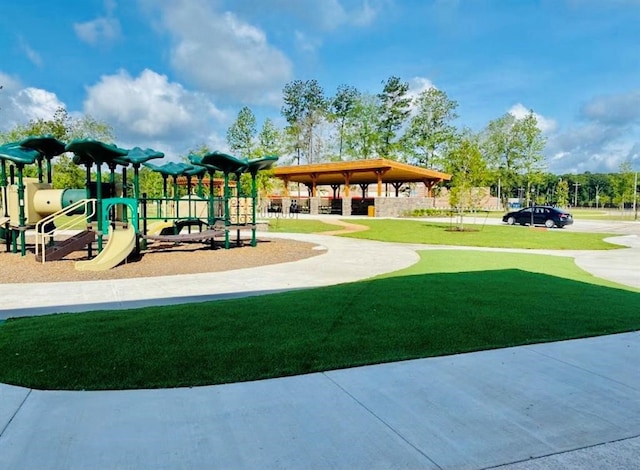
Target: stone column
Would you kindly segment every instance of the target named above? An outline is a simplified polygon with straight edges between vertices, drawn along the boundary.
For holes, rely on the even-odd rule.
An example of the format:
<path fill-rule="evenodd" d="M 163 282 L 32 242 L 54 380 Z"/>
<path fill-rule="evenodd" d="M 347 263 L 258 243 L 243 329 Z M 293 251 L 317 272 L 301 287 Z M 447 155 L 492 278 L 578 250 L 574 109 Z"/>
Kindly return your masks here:
<path fill-rule="evenodd" d="M 309 200 L 310 205 L 309 208 L 310 212 L 308 212 L 312 215 L 319 215 L 320 199 L 319 197 L 310 197 Z"/>
<path fill-rule="evenodd" d="M 343 197 L 342 200 L 342 215 L 345 216 L 349 216 L 351 215 L 352 203 L 352 198 L 350 197 Z"/>

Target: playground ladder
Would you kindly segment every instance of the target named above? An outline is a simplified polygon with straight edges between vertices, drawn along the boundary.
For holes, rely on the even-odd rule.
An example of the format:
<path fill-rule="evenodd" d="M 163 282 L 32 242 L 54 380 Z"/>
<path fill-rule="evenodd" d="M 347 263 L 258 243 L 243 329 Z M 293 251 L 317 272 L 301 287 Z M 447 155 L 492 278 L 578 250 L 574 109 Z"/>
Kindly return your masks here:
<path fill-rule="evenodd" d="M 52 239 L 56 231 L 70 229 L 75 226 L 79 219 L 87 220 L 88 218 L 93 217 L 96 213 L 97 199 L 82 199 L 66 207 L 61 210 L 42 219 L 36 223 L 35 232 L 35 250 L 36 258 L 41 252 L 41 262 L 45 263 L 46 244 Z M 74 215 L 76 217 L 71 217 L 64 223 L 59 226 L 55 222 L 64 216 L 69 216 Z M 54 229 L 45 230 L 46 226 L 53 221 L 55 225 Z M 75 214 L 79 209 L 83 209 L 81 214 Z"/>

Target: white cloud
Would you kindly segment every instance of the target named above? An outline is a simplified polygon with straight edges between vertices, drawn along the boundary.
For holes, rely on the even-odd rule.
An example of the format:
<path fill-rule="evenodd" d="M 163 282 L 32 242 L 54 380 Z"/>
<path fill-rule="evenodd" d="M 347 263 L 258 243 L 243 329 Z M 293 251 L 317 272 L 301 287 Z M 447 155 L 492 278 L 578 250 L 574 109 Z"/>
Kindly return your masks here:
<path fill-rule="evenodd" d="M 334 30 L 341 27 L 349 25 L 363 27 L 371 24 L 375 21 L 383 2 L 369 1 L 365 0 L 350 8 L 345 7 L 341 1 L 337 0 L 326 0 L 322 1 L 299 2 L 305 7 L 311 19 L 317 22 L 322 29 L 329 30 Z"/>
<path fill-rule="evenodd" d="M 106 13 L 104 17 L 99 17 L 91 21 L 80 23 L 74 23 L 73 27 L 76 34 L 81 40 L 93 46 L 101 44 L 109 44 L 120 38 L 121 34 L 121 26 L 119 20 L 113 15 L 117 6 L 115 0 L 105 0 L 104 3 Z"/>
<path fill-rule="evenodd" d="M 544 133 L 549 133 L 554 131 L 557 127 L 557 123 L 553 119 L 547 118 L 539 114 L 534 112 L 535 117 L 537 122 L 537 127 Z M 513 115 L 517 119 L 522 119 L 528 115 L 532 111 L 521 103 L 517 103 L 509 109 L 509 113 Z"/>
<path fill-rule="evenodd" d="M 226 117 L 205 94 L 187 91 L 178 83 L 170 82 L 166 76 L 147 69 L 137 77 L 132 77 L 125 71 L 120 71 L 117 75 L 103 76 L 98 83 L 87 89 L 87 98 L 84 104 L 84 112 L 113 126 L 117 138 L 120 145 L 147 147 L 154 143 L 158 145 L 157 149 L 169 154 L 165 147 L 180 149 L 193 148 L 203 143 L 220 142 L 220 138 L 211 130 L 218 128 Z"/>
<path fill-rule="evenodd" d="M 634 90 L 628 92 L 612 95 L 594 97 L 580 109 L 581 124 L 550 136 L 547 147 L 551 169 L 559 173 L 578 173 L 586 171 L 599 172 L 617 172 L 622 162 L 628 159 L 632 162 L 633 168 L 640 170 L 640 158 L 637 151 L 640 140 L 640 91 Z"/>
<path fill-rule="evenodd" d="M 284 53 L 271 45 L 263 31 L 257 27 L 244 21 L 234 13 L 217 11 L 211 3 L 203 0 L 166 0 L 162 2 L 149 2 L 149 6 L 161 9 L 162 26 L 170 33 L 173 43 L 170 53 L 171 64 L 176 71 L 196 86 L 204 90 L 215 93 L 221 99 L 232 97 L 245 103 L 258 104 L 267 103 L 275 90 L 281 90 L 283 85 L 292 77 L 292 64 Z"/>
<path fill-rule="evenodd" d="M 334 31 L 339 28 L 347 26 L 362 27 L 371 26 L 386 8 L 392 5 L 392 0 L 269 0 L 258 2 L 247 0 L 243 2 L 236 0 L 228 3 L 239 7 L 245 12 L 247 4 L 256 14 L 262 14 L 265 10 L 269 11 L 276 10 L 282 15 L 293 15 L 298 24 L 302 23 L 313 29 L 323 31 Z"/>
<path fill-rule="evenodd" d="M 43 64 L 43 60 L 39 53 L 34 50 L 26 41 L 22 36 L 19 40 L 20 42 L 20 48 L 26 56 L 32 63 L 38 67 L 41 67 Z"/>
<path fill-rule="evenodd" d="M 112 18 L 107 18 L 103 17 L 84 23 L 74 23 L 74 30 L 79 38 L 83 41 L 91 45 L 97 45 L 103 43 L 110 43 L 120 37 L 121 30 L 119 20 Z"/>
<path fill-rule="evenodd" d="M 0 73 L 0 85 L 4 86 L 0 92 L 0 111 L 2 114 L 2 119 L 0 123 L 0 129 L 7 131 L 13 129 L 15 126 L 27 124 L 30 120 L 45 119 L 51 119 L 58 108 L 66 106 L 54 93 L 42 89 L 31 87 L 26 87 L 18 80 L 6 74 Z"/>
<path fill-rule="evenodd" d="M 638 140 L 638 134 L 630 135 L 618 128 L 597 123 L 589 122 L 559 132 L 550 136 L 547 143 L 547 152 L 550 170 L 556 173 L 581 173 L 585 171 L 609 173 L 618 171 L 621 162 L 628 158 L 631 154 L 635 144 Z"/>
<path fill-rule="evenodd" d="M 626 125 L 634 123 L 640 123 L 640 90 L 634 90 L 626 93 L 596 97 L 582 107 L 581 112 L 582 117 L 588 120 L 613 125 Z"/>
<path fill-rule="evenodd" d="M 412 101 L 425 91 L 432 88 L 436 88 L 434 84 L 429 79 L 422 77 L 414 77 L 408 81 L 409 86 L 409 90 L 407 96 L 412 99 Z"/>

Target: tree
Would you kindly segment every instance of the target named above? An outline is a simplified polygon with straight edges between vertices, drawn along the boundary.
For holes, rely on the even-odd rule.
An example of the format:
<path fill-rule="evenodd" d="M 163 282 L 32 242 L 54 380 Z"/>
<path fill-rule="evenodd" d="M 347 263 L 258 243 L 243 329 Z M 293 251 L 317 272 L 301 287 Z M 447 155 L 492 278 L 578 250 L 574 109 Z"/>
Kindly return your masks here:
<path fill-rule="evenodd" d="M 285 85 L 283 92 L 284 105 L 281 111 L 288 123 L 286 134 L 290 140 L 292 149 L 299 164 L 303 155 L 305 156 L 307 163 L 313 163 L 319 156 L 314 141 L 316 129 L 326 116 L 328 105 L 323 89 L 316 80 L 295 80 Z"/>
<path fill-rule="evenodd" d="M 488 172 L 487 162 L 481 151 L 478 137 L 466 129 L 462 135 L 452 146 L 445 164 L 445 170 L 452 175 L 450 183 L 450 203 L 457 213 L 458 229 L 463 230 L 463 217 L 466 210 L 476 210 L 480 202 L 480 196 L 479 187 L 483 185 L 487 178 Z"/>
<path fill-rule="evenodd" d="M 520 120 L 510 113 L 490 122 L 484 132 L 484 137 L 482 147 L 503 189 L 502 196 L 503 207 L 507 208 L 507 201 L 516 187 L 516 183 L 524 179 L 526 184 L 526 191 L 525 196 L 529 202 L 531 185 L 536 181 L 544 165 L 543 152 L 545 141 L 539 128 L 533 110 L 526 117 Z"/>
<path fill-rule="evenodd" d="M 380 111 L 379 128 L 380 140 L 378 149 L 381 156 L 388 158 L 394 158 L 397 148 L 396 135 L 398 130 L 403 126 L 410 113 L 410 104 L 411 100 L 407 96 L 409 86 L 407 82 L 402 82 L 398 76 L 392 76 L 384 83 L 384 87 L 382 93 L 378 95 L 380 102 Z"/>
<path fill-rule="evenodd" d="M 76 118 L 72 118 L 64 108 L 60 107 L 54 113 L 53 117 L 48 120 L 40 118 L 23 125 L 19 125 L 8 132 L 0 135 L 0 142 L 11 142 L 20 141 L 31 136 L 51 136 L 65 143 L 69 142 L 75 139 L 90 138 L 109 143 L 113 142 L 113 132 L 111 126 L 100 122 L 87 115 Z M 55 188 L 79 188 L 84 186 L 86 175 L 83 169 L 74 164 L 70 156 L 65 153 L 55 158 L 53 165 L 53 184 Z M 25 176 L 35 176 L 35 168 L 27 167 L 25 172 Z"/>
<path fill-rule="evenodd" d="M 146 194 L 148 198 L 159 198 L 163 197 L 163 179 L 162 174 L 142 165 L 139 171 L 139 180 L 140 194 Z"/>
<path fill-rule="evenodd" d="M 345 153 L 352 159 L 366 159 L 373 156 L 380 143 L 379 122 L 380 116 L 379 114 L 380 110 L 379 101 L 375 95 L 364 94 L 359 96 L 354 105 L 351 115 L 346 124 L 344 134 Z"/>
<path fill-rule="evenodd" d="M 267 118 L 264 122 L 262 127 L 258 135 L 258 150 L 259 156 L 268 155 L 273 155 L 280 156 L 282 149 L 282 137 L 280 132 L 271 119 Z"/>
<path fill-rule="evenodd" d="M 626 203 L 632 203 L 634 198 L 635 185 L 634 184 L 634 174 L 630 160 L 626 160 L 620 164 L 620 165 L 618 174 L 614 175 L 613 180 L 614 192 L 613 203 L 621 209 L 624 209 Z"/>
<path fill-rule="evenodd" d="M 529 205 L 533 185 L 542 182 L 542 172 L 545 167 L 545 162 L 543 152 L 546 142 L 546 140 L 537 125 L 537 119 L 532 109 L 524 118 L 517 120 L 513 129 L 516 134 L 519 141 L 520 149 L 520 160 L 519 165 L 521 173 L 526 178 L 526 203 Z"/>
<path fill-rule="evenodd" d="M 254 152 L 254 156 L 259 157 L 270 155 L 271 156 L 280 156 L 282 149 L 282 137 L 280 132 L 268 117 L 263 123 L 262 127 L 258 135 L 258 144 Z M 265 197 L 271 193 L 274 185 L 273 174 L 273 170 L 264 170 L 257 173 L 256 178 L 256 186 L 260 196 Z M 252 182 L 249 174 L 242 174 L 242 182 L 243 186 L 250 194 Z"/>
<path fill-rule="evenodd" d="M 450 123 L 458 117 L 456 110 L 458 105 L 456 101 L 450 100 L 445 92 L 434 88 L 429 88 L 421 93 L 414 101 L 416 112 L 410 121 L 407 130 L 402 138 L 403 146 L 408 152 L 412 160 L 418 165 L 426 167 L 434 167 L 442 164 L 442 159 L 448 147 L 453 144 L 456 137 L 456 128 Z"/>
<path fill-rule="evenodd" d="M 566 179 L 561 178 L 557 184 L 556 193 L 556 205 L 560 207 L 567 207 L 569 203 L 569 185 Z"/>
<path fill-rule="evenodd" d="M 242 156 L 252 156 L 254 147 L 254 141 L 256 134 L 256 119 L 250 108 L 244 106 L 239 112 L 235 122 L 231 125 L 227 131 L 226 138 L 227 143 L 232 152 L 238 153 Z"/>
<path fill-rule="evenodd" d="M 484 132 L 483 150 L 488 159 L 490 167 L 493 168 L 502 190 L 501 194 L 503 207 L 506 209 L 508 206 L 507 202 L 515 185 L 517 177 L 517 147 L 512 130 L 516 119 L 512 114 L 508 113 L 499 118 L 491 121 L 490 122 Z"/>
<path fill-rule="evenodd" d="M 331 102 L 332 119 L 336 121 L 338 126 L 338 138 L 339 142 L 338 149 L 338 156 L 340 160 L 342 159 L 345 134 L 345 127 L 349 118 L 353 113 L 355 107 L 360 96 L 360 92 L 354 87 L 346 85 L 340 85 L 338 88 L 335 96 Z"/>

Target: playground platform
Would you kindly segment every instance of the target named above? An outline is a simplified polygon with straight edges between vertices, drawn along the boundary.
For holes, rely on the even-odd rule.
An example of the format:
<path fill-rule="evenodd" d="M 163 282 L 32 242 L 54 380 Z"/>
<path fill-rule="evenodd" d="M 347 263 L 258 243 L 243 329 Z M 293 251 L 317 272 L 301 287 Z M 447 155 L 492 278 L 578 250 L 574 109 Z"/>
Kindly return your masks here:
<path fill-rule="evenodd" d="M 92 392 L 38 391 L 0 384 L 0 468 L 9 470 L 30 468 L 67 469 L 175 468 L 204 469 L 306 468 L 365 469 L 487 469 L 524 470 L 558 468 L 587 470 L 604 469 L 640 469 L 640 376 L 637 365 L 640 358 L 640 332 L 369 366 L 272 380 L 180 389 Z M 183 296 L 167 298 L 165 281 L 148 278 L 136 298 L 115 282 L 85 283 L 72 297 L 60 286 L 36 285 L 38 295 L 31 299 L 29 284 L 20 286 L 19 299 L 8 296 L 0 284 L 1 318 L 59 311 L 123 308 L 228 297 L 346 282 L 408 266 L 417 259 L 416 249 L 426 247 L 389 244 L 315 235 L 295 235 L 299 239 L 316 242 L 327 254 L 279 266 L 251 269 L 252 291 L 246 291 L 246 270 L 207 274 L 206 290 L 186 291 Z M 620 234 L 631 248 L 594 257 L 587 252 L 562 253 L 576 257 L 578 264 L 619 282 L 639 286 L 640 247 L 633 235 Z M 31 302 L 19 310 L 17 302 Z M 184 286 L 199 284 L 191 279 Z M 168 282 L 181 282 L 178 276 Z"/>

